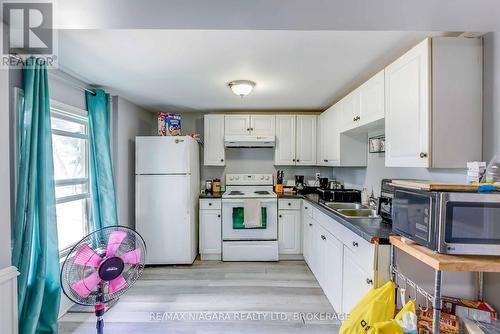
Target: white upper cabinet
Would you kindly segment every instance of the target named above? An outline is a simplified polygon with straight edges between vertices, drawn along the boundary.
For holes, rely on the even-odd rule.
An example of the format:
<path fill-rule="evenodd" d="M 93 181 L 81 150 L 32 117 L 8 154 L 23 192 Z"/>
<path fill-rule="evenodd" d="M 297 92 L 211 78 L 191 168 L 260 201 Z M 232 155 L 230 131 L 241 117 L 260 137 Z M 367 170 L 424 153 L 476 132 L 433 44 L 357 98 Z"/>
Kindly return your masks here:
<path fill-rule="evenodd" d="M 250 131 L 252 135 L 265 136 L 275 136 L 275 121 L 276 115 L 250 115 Z"/>
<path fill-rule="evenodd" d="M 224 130 L 224 115 L 204 115 L 204 165 L 209 166 L 224 166 L 225 164 Z"/>
<path fill-rule="evenodd" d="M 360 109 L 359 111 L 360 103 L 359 99 L 360 97 L 359 90 L 355 90 L 348 95 L 339 102 L 339 107 L 341 110 L 341 131 L 346 131 L 358 126 L 358 122 L 360 118 Z"/>
<path fill-rule="evenodd" d="M 316 165 L 317 158 L 316 149 L 317 140 L 316 136 L 317 126 L 317 115 L 297 115 L 297 120 L 296 153 L 296 165 Z"/>
<path fill-rule="evenodd" d="M 318 165 L 325 166 L 339 166 L 340 148 L 340 120 L 339 118 L 340 114 L 338 111 L 339 107 L 338 103 L 328 109 L 320 115 L 318 117 L 318 141 L 317 145 L 318 157 Z"/>
<path fill-rule="evenodd" d="M 275 155 L 275 165 L 295 165 L 296 137 L 296 115 L 276 115 L 276 132 Z"/>
<path fill-rule="evenodd" d="M 357 122 L 361 125 L 367 124 L 384 118 L 385 114 L 384 75 L 384 70 L 382 70 L 362 85 L 359 89 L 359 118 Z"/>
<path fill-rule="evenodd" d="M 399 58 L 385 69 L 385 98 L 386 166 L 397 167 L 464 168 L 467 161 L 481 161 L 482 133 L 482 46 L 480 39 L 448 37 L 439 37 L 425 40 Z"/>
<path fill-rule="evenodd" d="M 429 102 L 430 92 L 430 83 L 429 79 L 430 69 L 430 39 L 426 39 L 386 68 L 385 73 L 386 79 L 385 83 L 386 115 L 385 123 L 386 135 L 386 166 L 415 167 L 429 167 L 429 122 L 430 106 Z"/>
<path fill-rule="evenodd" d="M 271 136 L 275 136 L 275 115 L 225 115 L 225 135 L 250 135 Z"/>
<path fill-rule="evenodd" d="M 250 115 L 225 115 L 225 125 L 224 130 L 225 128 L 224 135 L 246 135 L 250 134 L 251 127 L 250 124 Z"/>

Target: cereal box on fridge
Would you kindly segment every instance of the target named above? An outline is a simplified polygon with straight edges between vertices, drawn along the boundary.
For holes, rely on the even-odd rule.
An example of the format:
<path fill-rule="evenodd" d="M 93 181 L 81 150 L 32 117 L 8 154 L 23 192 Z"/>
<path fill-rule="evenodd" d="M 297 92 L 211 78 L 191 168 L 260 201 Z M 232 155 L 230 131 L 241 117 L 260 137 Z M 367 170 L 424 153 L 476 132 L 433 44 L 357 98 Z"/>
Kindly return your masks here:
<path fill-rule="evenodd" d="M 176 136 L 181 135 L 181 116 L 177 114 L 169 113 L 159 113 L 158 120 L 158 134 L 161 136 Z"/>

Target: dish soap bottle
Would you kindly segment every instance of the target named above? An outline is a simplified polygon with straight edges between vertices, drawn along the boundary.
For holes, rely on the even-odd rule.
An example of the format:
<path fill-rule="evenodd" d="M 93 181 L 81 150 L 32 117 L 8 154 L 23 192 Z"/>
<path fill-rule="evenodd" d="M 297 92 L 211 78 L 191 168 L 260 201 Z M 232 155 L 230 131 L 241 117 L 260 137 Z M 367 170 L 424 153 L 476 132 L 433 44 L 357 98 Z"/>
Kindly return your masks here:
<path fill-rule="evenodd" d="M 500 155 L 496 154 L 493 158 L 489 163 L 486 169 L 485 177 L 486 179 L 486 183 L 494 184 L 500 182 Z"/>

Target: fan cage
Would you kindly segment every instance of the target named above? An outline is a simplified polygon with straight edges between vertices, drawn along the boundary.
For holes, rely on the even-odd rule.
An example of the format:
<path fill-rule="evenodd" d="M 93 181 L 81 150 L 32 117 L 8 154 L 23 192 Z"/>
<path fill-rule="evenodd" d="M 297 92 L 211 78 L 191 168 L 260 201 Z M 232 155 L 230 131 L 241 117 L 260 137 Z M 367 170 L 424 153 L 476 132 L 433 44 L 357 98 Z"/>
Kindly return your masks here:
<path fill-rule="evenodd" d="M 88 235 L 77 243 L 71 250 L 64 261 L 61 272 L 61 283 L 63 292 L 69 299 L 78 304 L 86 306 L 93 306 L 106 303 L 123 295 L 140 277 L 145 267 L 146 246 L 144 240 L 137 232 L 130 228 L 122 226 L 113 226 L 100 229 Z M 140 249 L 140 259 L 137 264 L 125 264 L 122 275 L 126 282 L 125 287 L 112 293 L 108 293 L 109 282 L 104 281 L 93 291 L 85 298 L 76 293 L 71 286 L 75 283 L 98 271 L 98 268 L 83 265 L 74 263 L 75 257 L 79 249 L 87 245 L 97 254 L 104 259 L 108 243 L 109 236 L 115 231 L 122 231 L 127 234 L 116 251 L 115 256 L 119 256 L 122 254 L 135 250 L 136 248 Z"/>

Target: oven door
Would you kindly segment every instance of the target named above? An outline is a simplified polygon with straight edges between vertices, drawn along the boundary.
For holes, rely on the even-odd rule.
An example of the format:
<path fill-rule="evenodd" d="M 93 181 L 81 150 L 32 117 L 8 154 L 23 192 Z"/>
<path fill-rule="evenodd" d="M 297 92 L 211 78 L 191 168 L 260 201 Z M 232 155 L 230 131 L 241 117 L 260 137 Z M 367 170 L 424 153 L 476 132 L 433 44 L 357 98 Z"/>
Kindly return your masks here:
<path fill-rule="evenodd" d="M 243 228 L 241 220 L 243 216 L 244 205 L 245 199 L 241 198 L 237 199 L 222 199 L 222 236 L 224 241 L 235 240 L 277 240 L 277 198 L 260 199 L 263 216 L 263 228 Z"/>
<path fill-rule="evenodd" d="M 500 194 L 464 193 L 441 193 L 441 208 L 439 244 L 441 253 L 469 255 L 500 255 Z"/>

